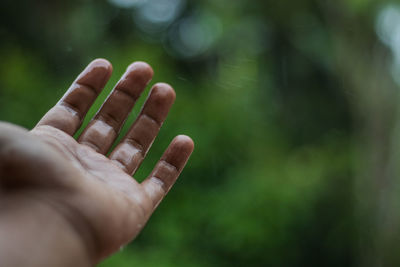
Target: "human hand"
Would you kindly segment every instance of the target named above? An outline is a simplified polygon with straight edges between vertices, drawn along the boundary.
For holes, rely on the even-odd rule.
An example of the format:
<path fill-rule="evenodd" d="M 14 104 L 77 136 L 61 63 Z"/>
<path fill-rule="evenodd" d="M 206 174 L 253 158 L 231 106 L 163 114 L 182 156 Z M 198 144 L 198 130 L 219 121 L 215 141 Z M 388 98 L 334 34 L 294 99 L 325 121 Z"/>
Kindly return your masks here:
<path fill-rule="evenodd" d="M 0 244 L 0 263 L 4 261 L 4 253 L 9 257 L 20 243 L 25 243 L 16 250 L 27 250 L 36 245 L 46 247 L 51 254 L 54 249 L 55 260 L 45 256 L 35 256 L 31 266 L 47 266 L 43 261 L 50 261 L 53 267 L 58 262 L 72 265 L 70 260 L 91 265 L 114 252 L 134 238 L 142 229 L 149 217 L 176 180 L 186 163 L 193 149 L 193 141 L 187 136 L 175 137 L 152 172 L 141 184 L 131 177 L 140 165 L 156 136 L 175 98 L 175 92 L 169 85 L 161 83 L 154 85 L 139 115 L 127 134 L 107 158 L 106 156 L 119 133 L 123 124 L 135 102 L 152 78 L 153 71 L 146 63 L 138 62 L 131 64 L 100 109 L 77 140 L 72 137 L 80 127 L 88 110 L 110 77 L 112 70 L 111 63 L 102 59 L 97 59 L 90 63 L 86 69 L 81 73 L 63 97 L 40 121 L 31 132 L 19 127 L 5 123 L 0 123 L 0 233 L 3 239 L 8 236 L 8 245 Z M 75 251 L 64 259 L 58 253 L 67 253 L 71 246 L 73 251 L 82 248 L 85 252 Z M 23 263 L 21 258 L 16 261 L 5 260 L 1 266 L 17 263 Z M 48 235 L 45 239 L 38 237 Z M 75 258 L 88 257 L 82 260 Z"/>

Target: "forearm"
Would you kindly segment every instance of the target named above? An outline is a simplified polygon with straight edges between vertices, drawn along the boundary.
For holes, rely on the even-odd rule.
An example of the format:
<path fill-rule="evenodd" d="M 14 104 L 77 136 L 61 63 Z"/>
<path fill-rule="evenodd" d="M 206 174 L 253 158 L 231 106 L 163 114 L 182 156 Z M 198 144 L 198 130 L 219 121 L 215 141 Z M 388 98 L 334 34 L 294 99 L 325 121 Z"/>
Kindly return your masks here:
<path fill-rule="evenodd" d="M 28 206 L 24 205 L 19 205 L 15 199 L 0 197 L 0 266 L 5 267 L 24 266 L 31 267 L 58 266 L 62 267 L 64 266 L 85 267 L 94 265 L 90 259 L 88 251 L 77 231 L 59 214 L 51 210 L 50 207 L 36 203 Z"/>

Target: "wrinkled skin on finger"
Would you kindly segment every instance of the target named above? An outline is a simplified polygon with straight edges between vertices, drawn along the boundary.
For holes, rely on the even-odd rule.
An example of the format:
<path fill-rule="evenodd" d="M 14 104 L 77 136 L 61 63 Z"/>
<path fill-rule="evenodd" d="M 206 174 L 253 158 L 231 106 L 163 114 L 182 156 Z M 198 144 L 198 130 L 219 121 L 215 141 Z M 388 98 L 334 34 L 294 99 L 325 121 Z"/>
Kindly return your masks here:
<path fill-rule="evenodd" d="M 175 99 L 175 93 L 171 86 L 161 83 L 154 85 L 151 90 L 142 110 L 126 135 L 110 154 L 106 156 L 118 136 L 123 125 L 133 106 L 152 78 L 153 71 L 149 65 L 143 62 L 137 62 L 130 65 L 99 110 L 77 140 L 72 137 L 80 127 L 87 112 L 111 76 L 112 68 L 110 63 L 103 59 L 97 59 L 91 63 L 78 77 L 58 103 L 48 112 L 33 130 L 29 131 L 7 123 L 0 123 L 0 179 L 1 197 L 13 200 L 2 202 L 1 210 L 28 210 L 25 220 L 36 220 L 46 224 L 50 224 L 53 216 L 65 221 L 82 241 L 91 264 L 95 264 L 101 259 L 108 256 L 130 241 L 139 233 L 154 210 L 177 179 L 193 150 L 193 142 L 189 137 L 182 135 L 175 137 L 150 174 L 142 183 L 138 183 L 132 176 L 140 165 L 159 131 Z M 47 212 L 34 212 L 39 209 Z"/>

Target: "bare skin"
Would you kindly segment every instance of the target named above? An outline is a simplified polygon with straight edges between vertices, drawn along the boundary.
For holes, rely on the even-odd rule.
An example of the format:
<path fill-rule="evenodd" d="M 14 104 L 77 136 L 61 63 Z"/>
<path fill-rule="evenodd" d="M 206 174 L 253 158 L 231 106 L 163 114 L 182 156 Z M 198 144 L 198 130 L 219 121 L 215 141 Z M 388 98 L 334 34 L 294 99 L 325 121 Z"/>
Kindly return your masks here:
<path fill-rule="evenodd" d="M 153 72 L 150 66 L 142 62 L 137 62 L 130 65 L 98 112 L 77 140 L 72 137 L 80 127 L 88 110 L 110 77 L 112 70 L 111 64 L 103 59 L 97 59 L 89 64 L 73 83 L 61 100 L 43 117 L 34 129 L 30 131 L 7 123 L 0 123 L 0 266 L 92 266 L 111 254 L 130 241 L 139 233 L 156 207 L 173 185 L 186 163 L 193 149 L 193 142 L 189 137 L 180 135 L 175 137 L 149 176 L 140 184 L 132 176 L 145 157 L 175 99 L 175 92 L 169 85 L 161 83 L 154 85 L 139 115 L 127 134 L 107 158 L 106 155 L 117 137 L 124 122 L 135 102 L 152 78 Z"/>

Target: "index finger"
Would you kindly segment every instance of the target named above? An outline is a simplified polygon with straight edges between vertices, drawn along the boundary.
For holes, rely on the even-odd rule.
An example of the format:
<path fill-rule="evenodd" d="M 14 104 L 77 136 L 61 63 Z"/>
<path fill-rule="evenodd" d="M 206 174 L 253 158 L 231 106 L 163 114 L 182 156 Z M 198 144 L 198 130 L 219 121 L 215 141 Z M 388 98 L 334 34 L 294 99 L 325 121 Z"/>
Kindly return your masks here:
<path fill-rule="evenodd" d="M 106 59 L 96 59 L 90 63 L 72 84 L 65 94 L 55 106 L 47 112 L 43 118 L 39 122 L 36 127 L 46 125 L 60 129 L 70 135 L 73 135 L 80 127 L 87 112 L 111 76 L 112 70 L 111 64 Z"/>

